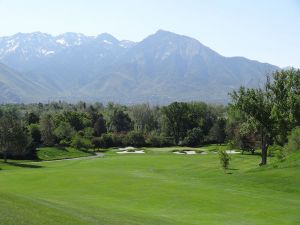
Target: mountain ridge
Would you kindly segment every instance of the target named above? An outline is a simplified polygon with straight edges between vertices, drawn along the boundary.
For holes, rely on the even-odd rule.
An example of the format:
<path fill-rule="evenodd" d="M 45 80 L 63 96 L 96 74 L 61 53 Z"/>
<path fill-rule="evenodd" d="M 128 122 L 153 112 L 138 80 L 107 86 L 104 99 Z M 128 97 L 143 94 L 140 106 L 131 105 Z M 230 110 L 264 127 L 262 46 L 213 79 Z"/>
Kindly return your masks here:
<path fill-rule="evenodd" d="M 55 36 L 38 32 L 26 34 L 21 33 L 8 37 L 0 37 L 0 62 L 14 69 L 31 83 L 37 84 L 42 91 L 40 101 L 55 100 L 63 100 L 74 101 L 81 100 L 106 102 L 111 101 L 130 104 L 144 102 L 163 104 L 173 101 L 202 101 L 226 103 L 228 99 L 227 93 L 240 86 L 253 87 L 264 81 L 265 74 L 281 68 L 242 57 L 225 57 L 193 38 L 184 35 L 180 35 L 167 31 L 159 30 L 139 42 L 121 41 L 106 32 L 96 36 L 88 36 L 78 33 L 69 32 Z M 30 102 L 30 97 L 25 97 L 20 94 L 19 101 Z"/>

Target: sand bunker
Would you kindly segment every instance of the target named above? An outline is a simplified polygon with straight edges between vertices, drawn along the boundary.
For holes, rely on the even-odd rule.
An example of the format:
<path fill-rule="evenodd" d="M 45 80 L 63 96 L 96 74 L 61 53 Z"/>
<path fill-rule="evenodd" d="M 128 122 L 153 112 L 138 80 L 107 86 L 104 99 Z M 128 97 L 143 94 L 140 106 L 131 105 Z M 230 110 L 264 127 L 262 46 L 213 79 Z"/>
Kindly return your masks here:
<path fill-rule="evenodd" d="M 180 150 L 182 151 L 176 151 L 172 152 L 175 154 L 186 155 L 191 155 L 200 154 L 204 155 L 209 154 L 209 153 L 205 151 L 201 152 L 197 152 L 192 150 L 182 150 L 184 151 Z M 226 153 L 231 154 L 238 154 L 241 152 L 234 150 L 226 150 Z M 219 153 L 216 151 L 210 151 L 210 153 L 215 154 Z"/>
<path fill-rule="evenodd" d="M 191 155 L 200 154 L 195 151 L 191 150 L 187 150 L 185 151 L 176 151 L 172 152 L 175 154 L 186 155 Z"/>
<path fill-rule="evenodd" d="M 187 153 L 181 152 L 179 152 L 177 151 L 172 153 L 177 154 L 185 154 Z"/>
<path fill-rule="evenodd" d="M 231 154 L 239 154 L 241 152 L 234 150 L 226 150 L 226 153 Z"/>
<path fill-rule="evenodd" d="M 198 154 L 194 151 L 185 151 L 187 155 L 188 154 L 191 155 L 196 154 Z"/>
<path fill-rule="evenodd" d="M 131 150 L 135 150 L 135 148 L 130 146 L 124 148 L 120 148 L 117 150 L 124 151 Z"/>
<path fill-rule="evenodd" d="M 116 153 L 121 154 L 144 154 L 145 153 L 144 150 L 137 150 L 131 151 L 125 150 L 127 151 L 121 151 Z"/>

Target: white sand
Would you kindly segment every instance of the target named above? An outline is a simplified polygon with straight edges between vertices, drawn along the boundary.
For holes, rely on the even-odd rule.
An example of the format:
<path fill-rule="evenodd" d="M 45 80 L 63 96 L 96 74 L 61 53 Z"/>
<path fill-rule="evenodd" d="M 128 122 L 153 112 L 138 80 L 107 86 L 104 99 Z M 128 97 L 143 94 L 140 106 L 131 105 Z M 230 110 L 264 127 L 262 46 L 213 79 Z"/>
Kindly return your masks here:
<path fill-rule="evenodd" d="M 192 155 L 199 154 L 195 151 L 191 150 L 187 150 L 183 152 L 176 151 L 172 153 L 177 154 L 184 155 L 182 154 L 186 155 L 184 154 L 188 155 Z"/>
<path fill-rule="evenodd" d="M 175 154 L 186 154 L 186 153 L 175 151 L 177 152 L 172 152 Z"/>
<path fill-rule="evenodd" d="M 239 154 L 241 152 L 234 150 L 226 150 L 226 153 L 231 154 Z"/>
<path fill-rule="evenodd" d="M 134 152 L 130 151 L 126 151 L 116 152 L 119 154 L 144 154 L 145 153 L 144 150 L 135 150 Z"/>
<path fill-rule="evenodd" d="M 123 148 L 119 148 L 118 150 L 122 151 L 133 150 L 136 148 L 130 146 Z"/>
<path fill-rule="evenodd" d="M 192 155 L 197 154 L 195 151 L 186 151 L 185 150 L 186 154 Z"/>

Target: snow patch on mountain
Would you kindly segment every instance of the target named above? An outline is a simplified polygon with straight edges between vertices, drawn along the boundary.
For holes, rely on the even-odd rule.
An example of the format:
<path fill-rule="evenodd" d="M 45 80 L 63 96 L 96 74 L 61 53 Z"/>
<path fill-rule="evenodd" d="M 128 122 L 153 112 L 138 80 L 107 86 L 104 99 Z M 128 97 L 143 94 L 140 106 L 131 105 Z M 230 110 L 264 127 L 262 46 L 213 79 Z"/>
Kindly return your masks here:
<path fill-rule="evenodd" d="M 61 45 L 68 46 L 68 45 L 64 39 L 60 39 L 56 40 L 56 44 L 57 43 Z"/>
<path fill-rule="evenodd" d="M 39 51 L 42 55 L 47 56 L 48 55 L 53 54 L 56 52 L 52 50 L 43 49 L 39 49 L 41 50 Z"/>
<path fill-rule="evenodd" d="M 18 47 L 19 47 L 19 43 L 17 43 L 13 45 L 8 47 L 8 50 L 7 48 L 6 53 L 8 53 L 15 52 Z"/>
<path fill-rule="evenodd" d="M 107 40 L 103 40 L 104 43 L 112 45 L 113 43 Z"/>
<path fill-rule="evenodd" d="M 129 48 L 135 45 L 136 43 L 132 41 L 126 40 L 122 40 L 121 42 L 120 40 L 119 46 L 123 48 Z"/>

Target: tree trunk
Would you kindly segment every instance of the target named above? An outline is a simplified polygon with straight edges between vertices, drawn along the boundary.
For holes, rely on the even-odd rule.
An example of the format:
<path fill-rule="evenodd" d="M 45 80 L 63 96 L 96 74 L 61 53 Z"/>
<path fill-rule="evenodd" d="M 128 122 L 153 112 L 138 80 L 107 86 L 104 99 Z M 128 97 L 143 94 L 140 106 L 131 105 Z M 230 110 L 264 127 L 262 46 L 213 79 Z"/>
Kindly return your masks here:
<path fill-rule="evenodd" d="M 263 147 L 262 145 L 261 160 L 260 166 L 268 164 L 267 163 L 267 148 L 265 144 Z"/>
<path fill-rule="evenodd" d="M 260 166 L 268 164 L 267 163 L 267 147 L 268 149 L 267 145 L 266 138 L 263 134 L 262 136 L 261 145 L 261 163 L 259 164 Z"/>
<path fill-rule="evenodd" d="M 179 143 L 179 135 L 176 131 L 174 134 L 174 140 L 176 145 L 180 144 Z"/>
<path fill-rule="evenodd" d="M 7 151 L 4 151 L 3 153 L 4 163 L 7 163 Z"/>

